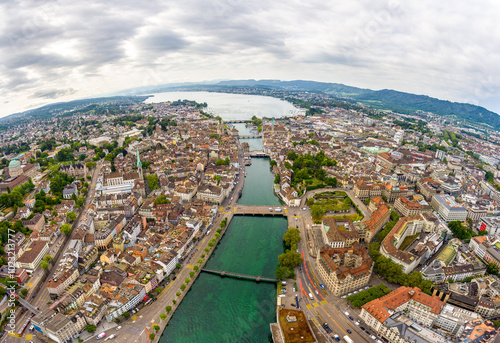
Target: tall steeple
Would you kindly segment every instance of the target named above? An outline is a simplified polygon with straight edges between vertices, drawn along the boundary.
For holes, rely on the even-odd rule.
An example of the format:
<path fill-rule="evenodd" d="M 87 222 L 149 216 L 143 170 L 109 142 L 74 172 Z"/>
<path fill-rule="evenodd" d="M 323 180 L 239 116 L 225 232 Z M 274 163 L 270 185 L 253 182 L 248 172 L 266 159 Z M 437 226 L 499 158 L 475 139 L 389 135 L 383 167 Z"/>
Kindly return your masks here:
<path fill-rule="evenodd" d="M 136 150 L 137 166 L 138 170 L 140 179 L 144 179 L 143 178 L 142 163 L 139 156 L 139 152 L 137 147 L 136 146 Z"/>
<path fill-rule="evenodd" d="M 271 130 L 272 128 L 272 133 L 274 133 L 275 122 L 274 121 L 274 117 L 272 117 L 272 126 Z"/>

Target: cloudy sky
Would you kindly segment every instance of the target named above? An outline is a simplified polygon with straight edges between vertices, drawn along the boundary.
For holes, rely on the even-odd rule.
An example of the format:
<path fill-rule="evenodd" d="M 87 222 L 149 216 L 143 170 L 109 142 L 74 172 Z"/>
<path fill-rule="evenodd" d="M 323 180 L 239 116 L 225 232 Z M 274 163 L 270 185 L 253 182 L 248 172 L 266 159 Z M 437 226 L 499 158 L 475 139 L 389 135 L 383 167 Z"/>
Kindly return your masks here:
<path fill-rule="evenodd" d="M 500 25 L 498 21 L 500 2 L 481 0 L 473 1 L 450 0 L 436 1 L 370 0 L 334 1 L 256 0 L 194 0 L 172 1 L 109 0 L 105 1 L 35 0 L 1 0 L 0 6 L 0 117 L 50 103 L 106 94 L 129 88 L 176 82 L 228 79 L 269 78 L 287 80 L 301 79 L 342 83 L 354 86 L 378 89 L 388 88 L 480 105 L 500 113 Z"/>

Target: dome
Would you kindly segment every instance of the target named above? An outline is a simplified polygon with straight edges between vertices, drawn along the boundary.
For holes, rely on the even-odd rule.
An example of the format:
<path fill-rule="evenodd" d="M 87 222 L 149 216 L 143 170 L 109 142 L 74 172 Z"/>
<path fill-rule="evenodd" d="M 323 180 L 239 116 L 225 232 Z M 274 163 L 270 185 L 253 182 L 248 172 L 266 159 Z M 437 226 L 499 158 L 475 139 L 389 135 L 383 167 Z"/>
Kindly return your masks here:
<path fill-rule="evenodd" d="M 15 168 L 19 166 L 20 166 L 20 162 L 18 160 L 14 159 L 12 160 L 11 160 L 9 164 L 9 168 Z"/>

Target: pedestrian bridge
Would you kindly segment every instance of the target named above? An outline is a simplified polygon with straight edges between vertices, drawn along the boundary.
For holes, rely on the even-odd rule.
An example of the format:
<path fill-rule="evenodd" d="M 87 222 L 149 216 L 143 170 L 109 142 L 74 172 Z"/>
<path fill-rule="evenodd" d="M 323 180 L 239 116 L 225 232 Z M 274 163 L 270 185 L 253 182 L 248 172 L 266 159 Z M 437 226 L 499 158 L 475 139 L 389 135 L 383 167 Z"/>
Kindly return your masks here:
<path fill-rule="evenodd" d="M 255 151 L 250 151 L 249 156 L 252 157 L 269 157 L 269 154 L 264 152 L 265 151 L 259 150 L 253 150 Z"/>
<path fill-rule="evenodd" d="M 202 271 L 213 274 L 219 275 L 223 277 L 227 276 L 229 277 L 248 280 L 253 280 L 257 282 L 263 282 L 274 283 L 280 281 L 277 279 L 273 278 L 269 278 L 258 276 L 234 273 L 223 271 L 214 270 L 203 268 Z"/>
<path fill-rule="evenodd" d="M 244 205 L 238 205 L 233 211 L 235 215 L 239 214 L 242 215 L 251 215 L 274 216 L 287 216 L 287 210 L 280 208 L 276 212 L 277 207 L 262 206 Z"/>
<path fill-rule="evenodd" d="M 262 136 L 260 135 L 239 135 L 238 138 L 249 139 L 253 138 L 257 139 L 258 138 L 262 138 Z"/>

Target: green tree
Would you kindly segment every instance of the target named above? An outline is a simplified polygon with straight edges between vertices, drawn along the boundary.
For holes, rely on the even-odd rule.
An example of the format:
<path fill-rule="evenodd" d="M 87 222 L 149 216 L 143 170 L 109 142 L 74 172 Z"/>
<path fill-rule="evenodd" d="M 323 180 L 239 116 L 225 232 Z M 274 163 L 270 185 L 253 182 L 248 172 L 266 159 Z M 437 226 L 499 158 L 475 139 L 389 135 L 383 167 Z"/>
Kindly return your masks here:
<path fill-rule="evenodd" d="M 289 268 L 282 266 L 279 265 L 276 270 L 275 275 L 277 279 L 283 280 L 287 279 L 290 273 Z"/>
<path fill-rule="evenodd" d="M 150 333 L 149 337 L 151 341 L 153 341 L 155 337 L 155 333 Z"/>
<path fill-rule="evenodd" d="M 156 324 L 153 326 L 153 328 L 157 333 L 160 329 L 160 326 Z"/>
<path fill-rule="evenodd" d="M 67 236 L 69 236 L 71 233 L 72 229 L 71 225 L 66 223 L 67 224 L 63 224 L 60 229 L 60 232 L 66 235 Z"/>
<path fill-rule="evenodd" d="M 176 296 L 179 297 L 181 294 L 181 292 L 176 292 Z"/>
<path fill-rule="evenodd" d="M 92 333 L 96 331 L 96 326 L 92 325 L 88 325 L 87 324 L 86 329 L 88 333 Z"/>
<path fill-rule="evenodd" d="M 195 275 L 195 272 L 193 271 L 192 270 L 189 274 L 192 279 Z"/>
<path fill-rule="evenodd" d="M 168 305 L 170 306 L 166 306 L 166 308 L 165 308 L 167 313 L 170 313 L 172 309 L 172 306 Z"/>
<path fill-rule="evenodd" d="M 279 254 L 278 258 L 280 265 L 288 268 L 291 269 L 297 266 L 303 262 L 303 260 L 301 256 L 301 254 L 291 250 L 287 250 L 284 254 Z"/>
<path fill-rule="evenodd" d="M 326 211 L 324 207 L 320 205 L 312 205 L 311 207 L 310 205 L 311 215 L 314 220 L 321 220 L 321 218 L 325 215 Z"/>
<path fill-rule="evenodd" d="M 199 269 L 199 266 L 195 266 L 197 265 L 193 266 L 193 269 L 196 273 Z"/>
<path fill-rule="evenodd" d="M 147 175 L 147 180 L 149 187 L 150 191 L 151 190 L 159 189 L 159 181 L 158 177 L 154 174 L 151 174 Z"/>
<path fill-rule="evenodd" d="M 67 218 L 72 222 L 76 220 L 76 214 L 72 211 L 71 211 L 67 213 Z"/>
<path fill-rule="evenodd" d="M 53 261 L 53 257 L 51 255 L 47 254 L 44 258 L 44 259 L 46 262 L 50 262 Z"/>
<path fill-rule="evenodd" d="M 171 203 L 169 199 L 166 198 L 166 195 L 163 194 L 155 198 L 154 203 L 155 205 L 162 204 L 169 204 Z"/>
<path fill-rule="evenodd" d="M 499 268 L 495 263 L 491 262 L 487 264 L 487 271 L 489 274 L 498 275 L 499 275 Z"/>
<path fill-rule="evenodd" d="M 174 299 L 173 298 L 172 302 L 174 305 L 178 302 Z"/>
<path fill-rule="evenodd" d="M 163 313 L 160 315 L 160 318 L 162 321 L 166 319 L 167 318 L 167 314 Z"/>
<path fill-rule="evenodd" d="M 275 177 L 274 182 L 275 184 L 279 184 L 280 182 L 280 174 L 276 174 Z"/>
<path fill-rule="evenodd" d="M 29 290 L 24 288 L 21 290 L 21 294 L 23 298 L 25 298 L 29 291 L 27 291 Z"/>
<path fill-rule="evenodd" d="M 129 312 L 125 312 L 123 315 L 125 319 L 126 319 L 130 318 L 130 313 Z"/>
<path fill-rule="evenodd" d="M 191 281 L 189 278 L 186 278 L 185 281 L 186 285 L 187 284 Z"/>
<path fill-rule="evenodd" d="M 283 236 L 283 239 L 287 247 L 290 248 L 295 245 L 299 243 L 301 239 L 300 234 L 300 230 L 297 228 L 293 227 L 289 227 L 287 231 Z"/>
<path fill-rule="evenodd" d="M 183 283 L 180 287 L 180 288 L 183 292 L 186 288 L 186 285 L 184 284 Z"/>
<path fill-rule="evenodd" d="M 48 270 L 49 265 L 46 261 L 42 260 L 40 264 L 41 268 L 46 270 L 47 268 Z"/>

